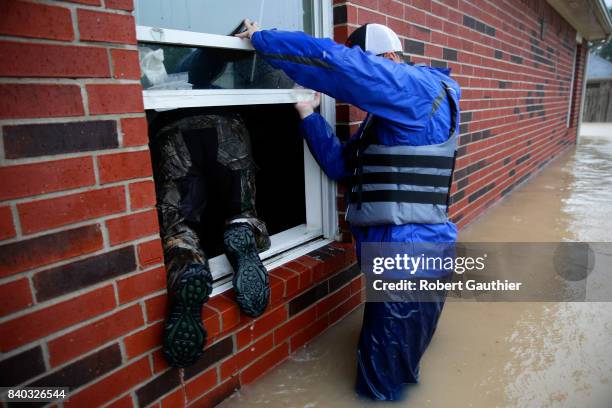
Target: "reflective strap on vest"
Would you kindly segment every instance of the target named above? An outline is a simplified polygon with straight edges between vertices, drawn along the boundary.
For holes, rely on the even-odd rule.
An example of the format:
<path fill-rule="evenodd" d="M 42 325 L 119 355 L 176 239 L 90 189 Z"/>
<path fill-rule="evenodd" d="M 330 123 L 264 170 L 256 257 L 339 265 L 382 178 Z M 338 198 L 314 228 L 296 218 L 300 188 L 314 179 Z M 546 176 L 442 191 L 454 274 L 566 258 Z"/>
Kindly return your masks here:
<path fill-rule="evenodd" d="M 451 181 L 451 176 L 411 173 L 385 172 L 378 172 L 374 173 L 365 173 L 360 176 L 356 175 L 351 178 L 352 183 L 355 184 L 360 181 L 364 184 L 405 184 L 421 186 L 447 187 Z"/>
<path fill-rule="evenodd" d="M 416 191 L 386 190 L 376 190 L 372 191 L 364 191 L 360 194 L 363 202 L 396 202 L 442 205 L 446 205 L 447 193 L 439 193 Z M 351 198 L 357 198 L 358 194 L 353 192 L 348 196 Z"/>

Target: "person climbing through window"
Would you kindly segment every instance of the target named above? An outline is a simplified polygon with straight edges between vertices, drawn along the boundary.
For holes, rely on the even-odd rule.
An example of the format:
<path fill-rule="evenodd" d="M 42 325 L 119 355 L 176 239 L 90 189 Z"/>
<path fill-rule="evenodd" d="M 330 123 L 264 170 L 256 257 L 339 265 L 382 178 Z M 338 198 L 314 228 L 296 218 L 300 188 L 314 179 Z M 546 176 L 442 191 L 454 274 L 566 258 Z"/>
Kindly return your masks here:
<path fill-rule="evenodd" d="M 379 24 L 367 24 L 356 29 L 343 46 L 329 39 L 316 39 L 302 32 L 262 30 L 254 23 L 245 19 L 246 31 L 235 35 L 249 39 L 259 54 L 274 67 L 282 70 L 300 85 L 352 104 L 369 113 L 355 136 L 343 143 L 335 136 L 330 125 L 315 111 L 319 105 L 320 95 L 312 101 L 295 104 L 301 119 L 301 131 L 313 155 L 330 179 L 350 181 L 346 217 L 356 241 L 358 261 L 362 242 L 437 243 L 451 243 L 456 241 L 457 229 L 447 218 L 448 199 L 457 141 L 460 89 L 457 83 L 451 79 L 449 70 L 402 63 L 402 42 L 390 28 Z M 433 335 L 444 303 L 443 297 L 429 302 L 417 301 L 366 303 L 357 353 L 357 371 L 356 392 L 375 400 L 395 400 L 401 397 L 404 384 L 418 382 L 419 362 Z"/>
<path fill-rule="evenodd" d="M 153 157 L 158 213 L 165 260 L 170 308 L 165 324 L 163 339 L 163 352 L 170 365 L 183 368 L 192 364 L 202 355 L 207 335 L 201 316 L 202 307 L 211 294 L 213 280 L 204 248 L 211 247 L 225 253 L 234 271 L 232 283 L 236 294 L 236 301 L 243 312 L 252 318 L 261 315 L 268 305 L 270 292 L 268 273 L 257 254 L 270 248 L 270 240 L 265 223 L 257 217 L 255 180 L 256 166 L 252 156 L 249 133 L 240 115 L 227 108 L 210 109 L 184 109 L 159 113 L 149 112 L 150 149 Z M 212 83 L 225 69 L 227 61 L 221 63 L 218 50 L 198 49 L 186 56 L 178 71 L 188 72 L 190 83 L 196 88 L 210 88 Z M 221 236 L 222 240 L 221 248 L 216 248 Z M 199 71 L 209 69 L 204 75 Z"/>

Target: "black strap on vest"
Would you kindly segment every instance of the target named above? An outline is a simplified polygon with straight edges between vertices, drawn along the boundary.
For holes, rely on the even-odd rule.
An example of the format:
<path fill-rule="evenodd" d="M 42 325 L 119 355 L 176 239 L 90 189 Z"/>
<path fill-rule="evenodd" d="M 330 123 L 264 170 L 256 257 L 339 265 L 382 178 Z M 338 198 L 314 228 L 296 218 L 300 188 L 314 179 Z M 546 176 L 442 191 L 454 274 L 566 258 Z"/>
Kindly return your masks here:
<path fill-rule="evenodd" d="M 365 120 L 366 121 L 356 142 L 356 148 L 355 152 L 356 156 L 356 168 L 354 176 L 356 180 L 357 190 L 357 201 L 358 209 L 361 209 L 363 200 L 362 201 L 363 183 L 363 168 L 364 162 L 363 160 L 364 156 L 363 152 L 369 145 L 375 143 L 377 136 L 372 125 L 374 121 L 374 116 L 369 113 Z"/>
<path fill-rule="evenodd" d="M 418 156 L 393 155 L 379 154 L 363 154 L 363 164 L 371 166 L 407 167 L 431 168 L 448 169 L 452 169 L 453 163 L 453 157 L 433 156 L 420 155 Z"/>

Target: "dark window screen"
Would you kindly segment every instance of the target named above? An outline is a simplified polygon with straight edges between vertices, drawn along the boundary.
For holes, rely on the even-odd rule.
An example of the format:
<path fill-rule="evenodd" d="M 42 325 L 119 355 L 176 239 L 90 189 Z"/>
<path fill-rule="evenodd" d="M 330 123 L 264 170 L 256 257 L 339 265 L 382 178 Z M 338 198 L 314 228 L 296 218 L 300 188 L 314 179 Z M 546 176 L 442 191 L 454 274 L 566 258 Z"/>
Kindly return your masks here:
<path fill-rule="evenodd" d="M 210 114 L 237 113 L 241 116 L 250 135 L 253 158 L 258 168 L 256 182 L 256 206 L 259 218 L 266 223 L 270 236 L 306 222 L 303 149 L 303 140 L 298 130 L 299 118 L 291 104 L 281 105 L 265 105 L 212 108 L 197 108 L 183 109 L 160 113 L 151 111 L 147 112 L 150 124 L 150 131 L 154 132 L 165 124 L 185 116 Z M 213 184 L 217 186 L 213 189 L 199 225 L 191 225 L 198 233 L 207 256 L 213 257 L 223 252 L 222 244 L 226 207 L 226 203 L 220 195 L 225 190 L 223 180 L 215 180 Z"/>

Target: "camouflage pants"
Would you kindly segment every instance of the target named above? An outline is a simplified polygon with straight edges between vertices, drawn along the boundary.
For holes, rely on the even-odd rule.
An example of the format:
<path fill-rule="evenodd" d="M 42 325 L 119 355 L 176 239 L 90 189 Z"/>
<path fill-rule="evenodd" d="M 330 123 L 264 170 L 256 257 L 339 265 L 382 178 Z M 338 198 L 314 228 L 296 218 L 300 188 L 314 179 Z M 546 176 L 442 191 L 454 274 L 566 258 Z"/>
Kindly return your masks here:
<path fill-rule="evenodd" d="M 270 243 L 265 224 L 257 218 L 255 203 L 256 196 L 255 179 L 256 166 L 252 158 L 249 134 L 239 115 L 199 115 L 182 118 L 163 125 L 151 138 L 151 150 L 153 157 L 158 209 L 169 286 L 170 288 L 190 263 L 208 264 L 196 228 L 206 231 L 208 221 L 215 224 L 221 218 L 225 226 L 237 222 L 248 223 L 254 231 L 259 252 L 268 249 Z M 207 210 L 214 206 L 216 210 L 213 218 L 207 217 Z"/>

